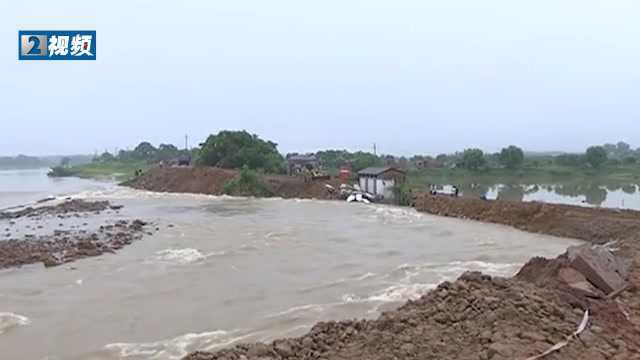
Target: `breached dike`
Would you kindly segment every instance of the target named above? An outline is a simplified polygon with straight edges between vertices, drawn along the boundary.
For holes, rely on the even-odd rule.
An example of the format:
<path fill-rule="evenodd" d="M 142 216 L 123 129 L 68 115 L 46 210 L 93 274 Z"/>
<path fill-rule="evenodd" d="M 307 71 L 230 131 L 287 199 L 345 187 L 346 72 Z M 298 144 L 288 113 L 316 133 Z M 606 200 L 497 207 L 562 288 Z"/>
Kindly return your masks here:
<path fill-rule="evenodd" d="M 612 251 L 615 258 L 625 258 L 630 265 L 624 279 L 625 287 L 596 295 L 576 291 L 560 274 L 566 277 L 567 253 L 551 260 L 533 259 L 513 278 L 493 277 L 476 272 L 467 272 L 454 282 L 443 282 L 427 293 L 395 310 L 386 312 L 374 320 L 354 320 L 318 323 L 302 337 L 276 340 L 268 344 L 244 344 L 216 352 L 195 352 L 184 358 L 190 360 L 361 359 L 458 359 L 481 360 L 531 359 L 632 359 L 640 353 L 640 231 L 640 212 L 536 203 L 521 203 L 417 194 L 413 204 L 418 211 L 439 215 L 506 225 L 526 231 L 582 240 L 595 244 L 617 241 L 618 251 Z M 198 186 L 207 184 L 206 179 L 196 179 L 197 171 L 212 176 L 218 169 L 189 169 L 177 174 L 169 170 L 159 171 L 135 183 L 134 187 L 155 191 L 194 192 L 171 184 L 185 184 L 201 193 L 213 193 Z M 286 191 L 288 183 L 282 182 L 273 187 L 275 196 L 324 198 L 320 196 L 310 196 L 310 192 Z M 599 267 L 595 263 L 586 262 L 574 270 L 586 272 Z M 585 278 L 606 280 L 606 284 L 618 283 L 589 273 Z M 394 289 L 379 295 L 388 299 L 393 297 Z M 353 296 L 342 300 L 358 301 L 366 299 Z M 505 267 L 503 271 L 512 273 L 514 269 Z"/>
<path fill-rule="evenodd" d="M 476 272 L 467 272 L 454 282 L 445 282 L 434 288 L 428 284 L 416 289 L 388 288 L 375 296 L 359 297 L 347 294 L 342 301 L 370 301 L 395 299 L 399 292 L 414 291 L 415 299 L 396 310 L 383 313 L 378 319 L 318 323 L 303 337 L 276 340 L 268 344 L 246 344 L 212 353 L 196 352 L 186 356 L 186 360 L 365 359 L 460 359 L 479 360 L 534 359 L 631 359 L 640 352 L 640 297 L 637 289 L 640 284 L 640 274 L 636 265 L 640 260 L 640 212 L 582 208 L 568 206 L 531 203 L 485 202 L 480 200 L 424 198 L 415 204 L 419 211 L 502 224 L 540 233 L 574 238 L 597 244 L 617 240 L 615 256 L 626 258 L 631 265 L 625 280 L 630 285 L 606 296 L 594 296 L 576 291 L 558 275 L 567 254 L 545 263 L 531 261 L 513 278 L 493 277 Z M 474 269 L 510 274 L 518 269 L 514 264 L 493 264 L 480 261 L 471 261 L 447 264 L 426 264 L 422 266 L 453 270 Z M 409 275 L 421 267 L 407 265 L 397 270 Z M 543 274 L 533 279 L 526 274 Z M 583 321 L 588 312 L 588 322 Z"/>

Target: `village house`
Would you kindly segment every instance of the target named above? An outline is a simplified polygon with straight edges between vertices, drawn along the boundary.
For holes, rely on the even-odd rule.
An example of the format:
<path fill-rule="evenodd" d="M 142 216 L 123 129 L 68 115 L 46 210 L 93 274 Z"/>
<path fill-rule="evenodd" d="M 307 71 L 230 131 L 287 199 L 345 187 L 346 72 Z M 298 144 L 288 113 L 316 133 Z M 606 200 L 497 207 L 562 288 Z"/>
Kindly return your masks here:
<path fill-rule="evenodd" d="M 360 188 L 364 191 L 373 194 L 375 197 L 385 199 L 392 199 L 394 195 L 393 189 L 396 185 L 404 183 L 406 179 L 406 173 L 403 171 L 393 167 L 369 167 L 358 172 L 359 184 Z"/>

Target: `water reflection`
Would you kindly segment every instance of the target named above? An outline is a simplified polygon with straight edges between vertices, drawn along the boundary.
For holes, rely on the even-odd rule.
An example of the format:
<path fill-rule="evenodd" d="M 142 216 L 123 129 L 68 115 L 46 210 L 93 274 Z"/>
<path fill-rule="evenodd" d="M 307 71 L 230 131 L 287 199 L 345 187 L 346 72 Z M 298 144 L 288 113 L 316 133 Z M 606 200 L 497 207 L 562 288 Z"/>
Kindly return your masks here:
<path fill-rule="evenodd" d="M 564 184 L 467 184 L 459 185 L 463 196 L 469 198 L 478 198 L 483 197 L 508 201 L 538 201 L 579 205 L 618 208 L 628 208 L 640 210 L 640 199 L 639 188 L 637 184 L 610 184 L 588 183 L 568 183 Z"/>

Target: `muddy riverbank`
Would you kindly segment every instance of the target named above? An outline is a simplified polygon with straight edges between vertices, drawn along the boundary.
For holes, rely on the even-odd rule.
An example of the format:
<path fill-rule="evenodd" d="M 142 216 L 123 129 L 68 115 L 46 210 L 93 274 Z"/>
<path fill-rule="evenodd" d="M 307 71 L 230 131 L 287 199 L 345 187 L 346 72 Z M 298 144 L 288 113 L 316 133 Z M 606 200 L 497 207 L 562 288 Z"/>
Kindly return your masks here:
<path fill-rule="evenodd" d="M 0 225 L 4 227 L 3 238 L 0 242 L 0 269 L 42 262 L 47 267 L 56 266 L 82 258 L 97 256 L 107 253 L 112 253 L 133 242 L 141 239 L 145 233 L 149 233 L 148 224 L 141 220 L 100 220 L 96 222 L 93 218 L 105 211 L 118 212 L 123 206 L 113 205 L 108 201 L 89 201 L 68 199 L 54 205 L 35 206 L 13 211 L 0 212 Z M 81 219 L 83 223 L 71 225 L 68 220 L 78 223 L 77 219 Z"/>

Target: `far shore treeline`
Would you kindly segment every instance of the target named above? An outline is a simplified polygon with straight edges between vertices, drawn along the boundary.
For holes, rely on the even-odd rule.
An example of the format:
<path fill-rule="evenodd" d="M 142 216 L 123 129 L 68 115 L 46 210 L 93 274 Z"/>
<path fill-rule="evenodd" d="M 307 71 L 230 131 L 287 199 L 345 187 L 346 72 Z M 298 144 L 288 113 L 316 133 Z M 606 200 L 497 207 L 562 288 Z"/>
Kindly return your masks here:
<path fill-rule="evenodd" d="M 619 180 L 640 182 L 640 170 L 637 165 L 640 158 L 640 148 L 636 149 L 623 142 L 590 147 L 583 153 L 527 153 L 516 145 L 505 146 L 499 153 L 486 153 L 476 148 L 469 148 L 451 154 L 399 156 L 385 154 L 379 155 L 362 151 L 352 152 L 345 150 L 322 150 L 309 154 L 292 153 L 284 155 L 279 152 L 275 142 L 263 139 L 246 131 L 222 131 L 217 134 L 211 135 L 196 148 L 180 149 L 171 144 L 161 144 L 156 147 L 148 142 L 142 142 L 132 150 L 122 150 L 115 154 L 106 152 L 94 157 L 91 163 L 74 167 L 64 157 L 58 166 L 52 168 L 50 176 L 82 176 L 89 177 L 112 174 L 128 176 L 158 164 L 188 164 L 196 166 L 213 166 L 225 168 L 245 168 L 265 173 L 286 174 L 286 159 L 293 155 L 314 155 L 323 168 L 330 174 L 336 174 L 340 166 L 349 166 L 354 173 L 369 166 L 392 166 L 406 170 L 416 182 L 451 183 L 456 180 L 475 181 L 479 179 L 497 177 L 501 179 L 506 177 L 525 178 L 534 181 L 544 176 L 555 179 L 560 177 L 617 176 Z"/>

